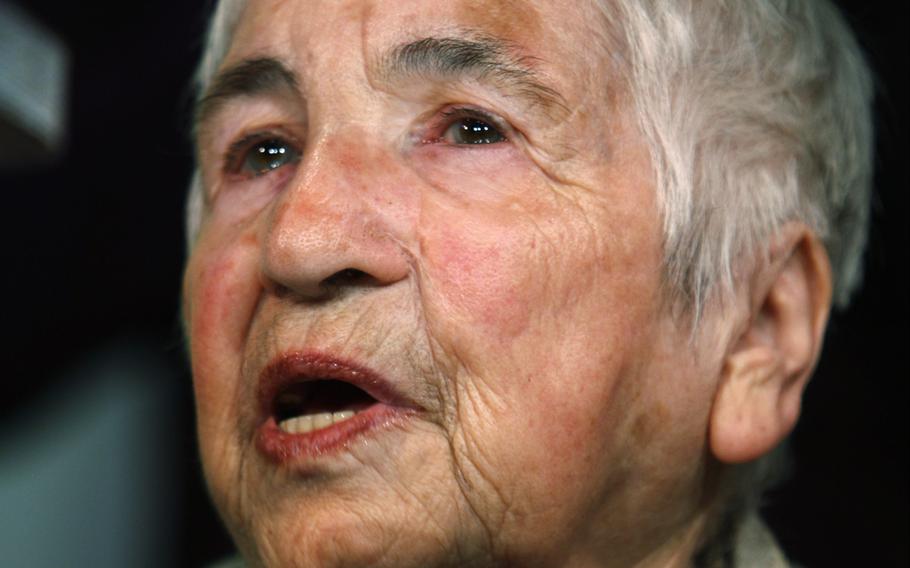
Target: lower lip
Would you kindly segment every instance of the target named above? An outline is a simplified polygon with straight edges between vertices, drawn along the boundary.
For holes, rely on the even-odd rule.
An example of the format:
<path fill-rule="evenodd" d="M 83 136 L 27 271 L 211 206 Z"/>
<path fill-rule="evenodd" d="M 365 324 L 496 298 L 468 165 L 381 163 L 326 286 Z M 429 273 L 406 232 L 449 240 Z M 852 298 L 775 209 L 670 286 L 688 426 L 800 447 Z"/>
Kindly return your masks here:
<path fill-rule="evenodd" d="M 401 423 L 414 413 L 412 409 L 397 407 L 381 403 L 376 403 L 346 420 L 323 428 L 304 433 L 291 434 L 280 428 L 274 416 L 270 416 L 258 429 L 257 446 L 260 452 L 270 460 L 279 464 L 286 464 L 314 459 L 342 453 L 358 440 L 365 439 L 386 429 Z"/>

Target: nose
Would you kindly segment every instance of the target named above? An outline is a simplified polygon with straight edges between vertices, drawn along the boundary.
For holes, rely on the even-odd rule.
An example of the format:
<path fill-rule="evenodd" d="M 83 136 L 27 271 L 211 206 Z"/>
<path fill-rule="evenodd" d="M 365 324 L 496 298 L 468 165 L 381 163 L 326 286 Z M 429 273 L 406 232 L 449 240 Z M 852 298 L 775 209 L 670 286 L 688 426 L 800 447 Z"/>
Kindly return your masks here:
<path fill-rule="evenodd" d="M 341 150 L 347 158 L 336 155 L 329 149 L 319 149 L 300 163 L 294 179 L 280 196 L 270 214 L 263 243 L 262 274 L 265 287 L 278 294 L 290 294 L 304 301 L 322 301 L 351 289 L 387 286 L 407 278 L 409 271 L 408 257 L 402 247 L 396 220 L 381 208 L 384 200 L 371 199 L 388 183 L 394 183 L 390 174 L 383 176 L 376 171 L 376 164 L 367 164 L 365 156 L 353 161 L 350 154 L 358 148 L 352 144 Z"/>

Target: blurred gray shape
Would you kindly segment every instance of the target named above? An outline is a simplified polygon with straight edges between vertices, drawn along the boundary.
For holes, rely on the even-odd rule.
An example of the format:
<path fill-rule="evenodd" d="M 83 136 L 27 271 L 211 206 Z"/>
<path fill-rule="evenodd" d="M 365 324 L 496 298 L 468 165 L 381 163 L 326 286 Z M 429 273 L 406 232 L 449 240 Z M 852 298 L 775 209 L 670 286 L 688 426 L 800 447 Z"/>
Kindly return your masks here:
<path fill-rule="evenodd" d="M 0 0 L 0 169 L 20 169 L 49 163 L 60 154 L 65 135 L 65 117 L 68 63 L 69 57 L 65 45 L 56 37 L 37 23 L 24 11 L 10 3 Z"/>
<path fill-rule="evenodd" d="M 179 427 L 175 422 L 178 377 L 154 350 L 136 343 L 122 343 L 97 352 L 19 416 L 5 419 L 0 444 L 0 565 L 6 568 L 84 567 L 105 568 L 175 566 L 176 517 L 180 501 L 177 462 Z"/>

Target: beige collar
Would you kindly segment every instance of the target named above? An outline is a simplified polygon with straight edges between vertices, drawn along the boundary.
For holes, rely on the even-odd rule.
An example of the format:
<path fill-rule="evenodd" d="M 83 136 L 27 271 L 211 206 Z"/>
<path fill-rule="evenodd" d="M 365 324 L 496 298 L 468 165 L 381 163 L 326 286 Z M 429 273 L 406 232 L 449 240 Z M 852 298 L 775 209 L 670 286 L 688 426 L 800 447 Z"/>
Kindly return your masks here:
<path fill-rule="evenodd" d="M 791 565 L 786 558 L 774 537 L 756 513 L 745 518 L 736 535 L 734 546 L 734 567 L 739 568 L 790 568 Z"/>

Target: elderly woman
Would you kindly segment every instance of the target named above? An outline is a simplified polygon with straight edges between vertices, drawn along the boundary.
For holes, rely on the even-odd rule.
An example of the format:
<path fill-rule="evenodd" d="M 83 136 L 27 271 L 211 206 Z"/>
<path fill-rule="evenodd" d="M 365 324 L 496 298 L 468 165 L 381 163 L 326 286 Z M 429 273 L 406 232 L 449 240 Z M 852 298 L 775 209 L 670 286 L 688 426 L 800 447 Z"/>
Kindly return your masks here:
<path fill-rule="evenodd" d="M 190 249 L 184 292 L 204 470 L 212 497 L 248 566 L 513 566 L 517 567 L 784 566 L 785 560 L 751 508 L 776 448 L 798 421 L 801 397 L 818 356 L 832 298 L 844 304 L 857 281 L 866 225 L 870 161 L 869 79 L 855 42 L 833 7 L 821 1 L 642 2 L 638 0 L 437 2 L 400 0 L 222 0 L 216 10 L 200 71 L 196 129 L 198 168 L 190 198 Z"/>

